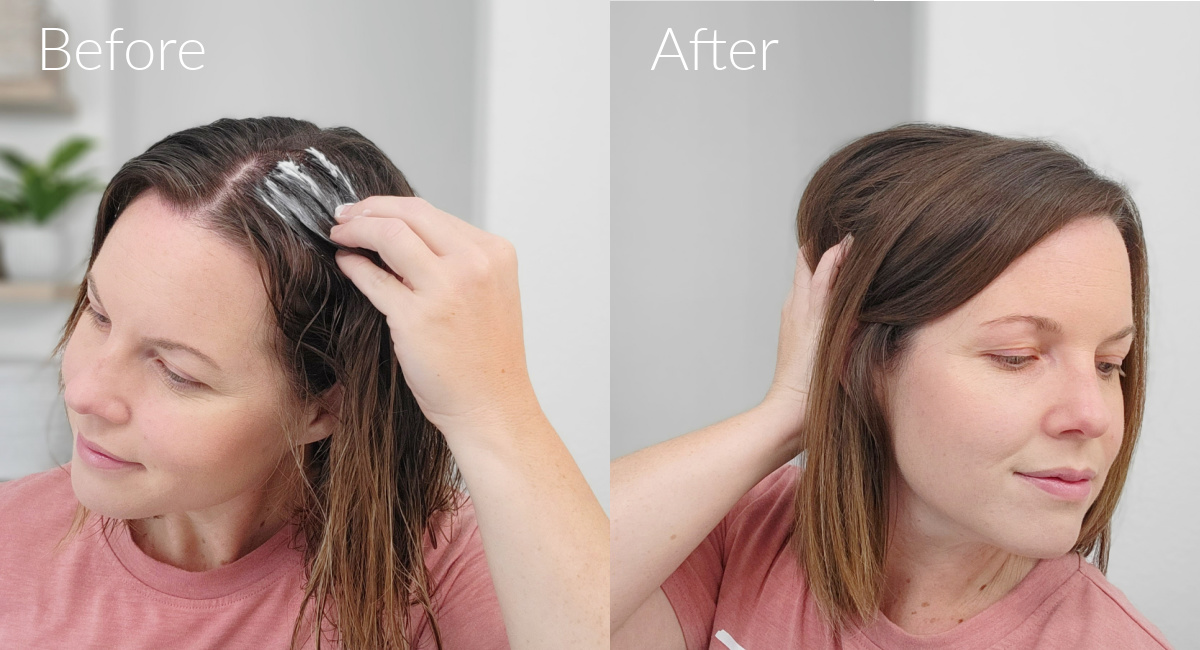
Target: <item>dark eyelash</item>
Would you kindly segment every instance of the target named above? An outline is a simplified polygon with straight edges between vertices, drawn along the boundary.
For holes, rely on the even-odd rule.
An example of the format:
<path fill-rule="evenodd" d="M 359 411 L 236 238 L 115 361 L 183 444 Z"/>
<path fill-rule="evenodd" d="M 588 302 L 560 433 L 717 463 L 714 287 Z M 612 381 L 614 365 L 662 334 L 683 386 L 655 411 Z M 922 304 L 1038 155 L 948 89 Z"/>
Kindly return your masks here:
<path fill-rule="evenodd" d="M 87 313 L 96 324 L 101 325 L 108 325 L 109 323 L 108 319 L 100 314 L 89 303 L 86 308 Z"/>
<path fill-rule="evenodd" d="M 1124 370 L 1122 364 L 1108 362 L 1104 362 L 1105 364 L 1114 367 L 1106 373 L 1101 371 L 1106 378 L 1119 377 L 1127 376 Z"/>
<path fill-rule="evenodd" d="M 157 362 L 162 372 L 168 381 L 180 388 L 188 389 L 197 387 L 199 383 L 184 379 L 172 372 L 160 361 Z"/>
<path fill-rule="evenodd" d="M 1025 355 L 990 355 L 998 366 L 1004 370 L 1015 372 L 1025 369 L 1035 356 Z M 1102 362 L 1106 365 L 1114 366 L 1107 372 L 1100 370 L 1100 371 L 1106 379 L 1111 378 L 1115 376 L 1123 378 L 1126 374 L 1121 364 L 1114 364 L 1110 362 Z M 1019 365 L 1008 362 L 1015 360 L 1019 361 Z"/>
<path fill-rule="evenodd" d="M 1033 359 L 1035 357 L 1028 355 L 991 355 L 994 361 L 1001 369 L 1015 372 L 1025 369 Z M 1015 364 L 1009 362 L 1014 360 L 1019 362 Z"/>
<path fill-rule="evenodd" d="M 172 372 L 159 360 L 157 362 L 161 373 L 168 382 L 178 389 L 193 389 L 201 385 L 197 382 L 187 380 Z M 106 326 L 111 323 L 107 318 L 103 316 L 92 307 L 89 300 L 86 310 L 93 321 L 100 326 Z"/>

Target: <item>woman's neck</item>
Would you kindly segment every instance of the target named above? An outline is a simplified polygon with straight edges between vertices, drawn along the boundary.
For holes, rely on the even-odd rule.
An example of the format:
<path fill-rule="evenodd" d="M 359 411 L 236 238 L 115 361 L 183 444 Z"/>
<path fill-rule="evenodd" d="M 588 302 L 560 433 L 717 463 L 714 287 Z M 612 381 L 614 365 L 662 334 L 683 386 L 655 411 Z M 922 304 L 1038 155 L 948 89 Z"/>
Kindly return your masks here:
<path fill-rule="evenodd" d="M 130 533 L 134 542 L 146 555 L 159 561 L 192 572 L 208 571 L 231 563 L 250 553 L 271 538 L 287 523 L 291 509 L 283 492 L 290 483 L 277 474 L 262 489 L 241 494 L 224 503 L 199 511 L 176 512 L 129 522 Z"/>
<path fill-rule="evenodd" d="M 1019 556 L 986 543 L 922 502 L 898 479 L 891 492 L 892 496 L 888 546 L 884 570 L 885 577 L 880 609 L 882 614 L 906 632 L 915 635 L 932 635 L 947 631 L 985 610 L 1009 593 L 1037 565 L 1038 559 Z"/>
<path fill-rule="evenodd" d="M 947 631 L 985 610 L 1002 598 L 1024 579 L 1037 563 L 1037 559 L 1023 557 L 981 544 L 964 544 L 949 546 L 922 545 L 911 539 L 906 543 L 897 539 L 889 550 L 885 570 L 885 586 L 881 608 L 883 615 L 908 633 L 916 635 L 931 635 Z"/>

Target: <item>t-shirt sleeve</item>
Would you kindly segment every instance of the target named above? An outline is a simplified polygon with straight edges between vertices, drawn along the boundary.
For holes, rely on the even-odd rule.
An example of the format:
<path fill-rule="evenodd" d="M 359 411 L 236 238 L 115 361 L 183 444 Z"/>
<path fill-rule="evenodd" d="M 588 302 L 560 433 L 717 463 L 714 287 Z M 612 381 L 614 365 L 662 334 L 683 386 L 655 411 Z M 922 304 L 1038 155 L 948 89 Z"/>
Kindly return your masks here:
<path fill-rule="evenodd" d="M 444 650 L 506 650 L 510 647 L 495 590 L 486 561 L 472 503 L 467 499 L 451 518 L 447 531 L 437 533 L 438 548 L 434 549 L 427 548 L 426 564 L 433 589 L 433 609 Z M 436 648 L 432 627 L 425 621 L 420 634 L 420 648 Z"/>
<path fill-rule="evenodd" d="M 712 626 L 725 569 L 732 552 L 745 552 L 745 549 L 735 549 L 737 542 L 753 536 L 739 534 L 744 527 L 759 525 L 763 523 L 753 514 L 764 509 L 770 510 L 782 500 L 792 501 L 799 468 L 788 464 L 769 475 L 742 497 L 712 531 L 663 584 L 662 589 L 674 611 L 682 629 L 688 650 L 704 650 L 712 636 Z"/>

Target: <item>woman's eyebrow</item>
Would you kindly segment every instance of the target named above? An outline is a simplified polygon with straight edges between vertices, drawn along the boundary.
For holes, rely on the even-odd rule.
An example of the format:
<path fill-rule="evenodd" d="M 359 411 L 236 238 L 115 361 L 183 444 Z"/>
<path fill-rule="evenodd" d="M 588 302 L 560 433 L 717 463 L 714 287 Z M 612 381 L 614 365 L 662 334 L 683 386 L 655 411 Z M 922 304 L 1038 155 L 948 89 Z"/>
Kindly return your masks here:
<path fill-rule="evenodd" d="M 1123 339 L 1130 336 L 1134 335 L 1136 331 L 1136 327 L 1134 325 L 1130 325 L 1104 340 L 1106 343 Z"/>
<path fill-rule="evenodd" d="M 1061 334 L 1063 330 L 1061 324 L 1054 320 L 1046 317 L 1033 315 L 1012 314 L 984 322 L 982 326 L 988 326 L 1013 323 L 1027 323 L 1032 325 L 1038 330 L 1053 334 Z M 1135 325 L 1130 325 L 1105 339 L 1104 343 L 1120 340 L 1132 335 L 1137 331 Z"/>
<path fill-rule="evenodd" d="M 148 345 L 167 350 L 181 350 L 191 354 L 210 365 L 219 372 L 225 372 L 213 358 L 194 347 L 178 341 L 156 337 L 142 338 L 142 343 Z M 100 296 L 92 273 L 89 271 L 86 275 L 86 281 L 97 303 L 103 308 L 104 306 Z"/>
<path fill-rule="evenodd" d="M 984 326 L 989 326 L 1013 323 L 1027 323 L 1032 325 L 1038 330 L 1053 334 L 1061 334 L 1063 328 L 1057 321 L 1043 316 L 1013 314 L 987 321 L 982 324 Z"/>

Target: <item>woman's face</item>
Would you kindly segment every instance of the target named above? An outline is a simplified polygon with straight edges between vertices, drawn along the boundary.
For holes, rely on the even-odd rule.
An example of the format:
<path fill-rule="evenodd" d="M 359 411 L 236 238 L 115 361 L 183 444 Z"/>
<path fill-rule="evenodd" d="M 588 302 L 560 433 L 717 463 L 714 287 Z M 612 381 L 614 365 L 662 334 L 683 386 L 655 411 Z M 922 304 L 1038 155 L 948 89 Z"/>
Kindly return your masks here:
<path fill-rule="evenodd" d="M 174 512 L 193 512 L 258 497 L 287 448 L 277 414 L 283 393 L 281 376 L 265 352 L 270 323 L 267 297 L 259 273 L 251 261 L 210 232 L 188 221 L 149 192 L 128 206 L 113 227 L 91 269 L 87 307 L 63 353 L 62 372 L 68 417 L 76 442 L 72 466 L 72 486 L 82 505 L 109 517 L 139 519 Z M 107 468 L 81 447 L 84 442 L 129 462 Z"/>
<path fill-rule="evenodd" d="M 1129 257 L 1118 229 L 1108 218 L 1078 219 L 1028 251 L 964 306 L 914 332 L 899 366 L 887 379 L 889 419 L 898 469 L 897 511 L 906 530 L 951 544 L 979 542 L 1027 557 L 1052 558 L 1067 552 L 1076 544 L 1084 514 L 1098 495 L 1121 444 L 1124 418 L 1119 369 L 1134 337 Z"/>

